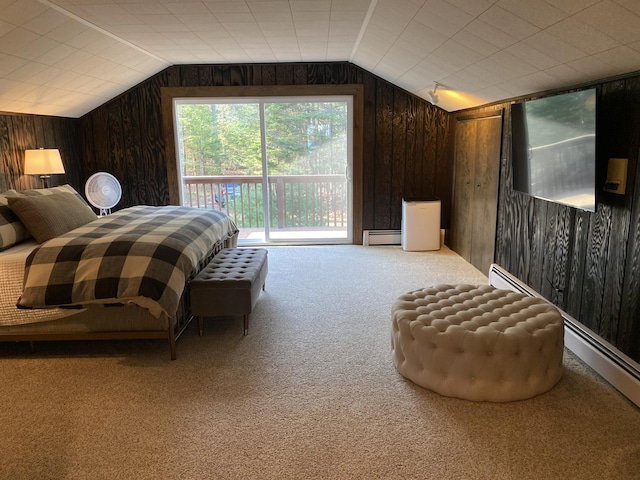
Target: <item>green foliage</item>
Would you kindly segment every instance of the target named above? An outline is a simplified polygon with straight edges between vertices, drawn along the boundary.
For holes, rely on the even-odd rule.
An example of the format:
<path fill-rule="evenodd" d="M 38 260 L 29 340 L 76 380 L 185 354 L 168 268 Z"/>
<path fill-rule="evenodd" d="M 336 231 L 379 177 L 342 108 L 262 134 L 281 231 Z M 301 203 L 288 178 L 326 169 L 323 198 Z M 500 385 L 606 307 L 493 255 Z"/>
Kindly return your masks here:
<path fill-rule="evenodd" d="M 262 175 L 260 120 L 260 105 L 256 103 L 232 103 L 198 104 L 178 104 L 178 143 L 183 175 L 195 176 L 210 175 Z M 343 172 L 346 164 L 347 107 L 345 102 L 265 102 L 266 147 L 268 170 L 270 175 L 293 174 L 330 174 Z"/>

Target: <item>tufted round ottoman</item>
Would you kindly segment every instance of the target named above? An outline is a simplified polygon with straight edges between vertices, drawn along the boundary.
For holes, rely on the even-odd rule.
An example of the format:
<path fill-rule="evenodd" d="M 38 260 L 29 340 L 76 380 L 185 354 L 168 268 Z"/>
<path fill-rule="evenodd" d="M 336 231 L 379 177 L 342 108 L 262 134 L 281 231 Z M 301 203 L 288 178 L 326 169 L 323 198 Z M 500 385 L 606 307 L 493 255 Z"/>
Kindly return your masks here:
<path fill-rule="evenodd" d="M 526 399 L 545 392 L 552 388 L 561 379 L 564 342 L 564 324 L 559 311 L 545 300 L 506 290 L 500 290 L 488 285 L 437 285 L 401 295 L 394 303 L 392 309 L 392 352 L 394 364 L 398 372 L 415 383 L 443 395 L 477 401 L 503 402 Z"/>

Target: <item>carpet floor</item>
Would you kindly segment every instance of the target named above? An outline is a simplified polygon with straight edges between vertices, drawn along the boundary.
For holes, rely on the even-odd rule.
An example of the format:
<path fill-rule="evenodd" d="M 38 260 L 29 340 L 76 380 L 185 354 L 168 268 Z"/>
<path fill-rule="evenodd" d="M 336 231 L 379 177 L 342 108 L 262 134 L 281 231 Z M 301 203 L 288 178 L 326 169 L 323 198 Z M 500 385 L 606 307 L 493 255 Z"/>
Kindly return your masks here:
<path fill-rule="evenodd" d="M 250 320 L 249 335 L 244 338 L 241 318 L 206 319 L 203 338 L 192 324 L 178 342 L 178 360 L 170 361 L 168 345 L 163 341 L 41 342 L 32 354 L 26 344 L 0 344 L 0 478 L 5 479 L 582 479 L 640 479 L 640 410 L 565 349 L 563 378 L 551 391 L 525 401 L 495 404 L 443 397 L 413 384 L 395 372 L 390 353 L 390 307 L 399 294 L 436 283 L 487 283 L 487 277 L 445 247 L 438 252 L 403 252 L 399 247 L 317 246 L 313 247 L 270 247 L 266 291 L 262 293 Z"/>

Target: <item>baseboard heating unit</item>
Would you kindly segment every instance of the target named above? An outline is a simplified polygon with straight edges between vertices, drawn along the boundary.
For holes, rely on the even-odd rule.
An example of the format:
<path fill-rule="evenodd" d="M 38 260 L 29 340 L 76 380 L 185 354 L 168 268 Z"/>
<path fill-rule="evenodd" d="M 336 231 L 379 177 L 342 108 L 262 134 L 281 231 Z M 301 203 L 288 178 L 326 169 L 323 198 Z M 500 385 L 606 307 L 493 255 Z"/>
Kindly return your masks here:
<path fill-rule="evenodd" d="M 376 245 L 399 245 L 401 242 L 401 230 L 363 230 L 363 246 Z"/>
<path fill-rule="evenodd" d="M 615 388 L 640 408 L 640 365 L 608 342 L 589 329 L 582 325 L 565 312 L 559 309 L 565 323 L 565 346 L 606 380 Z M 542 296 L 498 265 L 492 264 L 489 270 L 489 283 L 496 288 L 513 290 L 527 295 L 542 298 Z"/>

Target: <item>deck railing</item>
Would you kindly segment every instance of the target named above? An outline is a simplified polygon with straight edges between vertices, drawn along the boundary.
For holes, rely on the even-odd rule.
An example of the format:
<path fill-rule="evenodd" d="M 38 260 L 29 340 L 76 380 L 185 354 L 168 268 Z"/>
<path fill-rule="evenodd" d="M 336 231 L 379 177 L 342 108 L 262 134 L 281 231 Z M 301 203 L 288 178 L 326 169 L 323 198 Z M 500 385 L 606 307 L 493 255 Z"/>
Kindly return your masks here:
<path fill-rule="evenodd" d="M 268 184 L 270 204 L 270 220 L 269 224 L 271 228 L 320 227 L 347 227 L 347 185 L 344 175 L 283 175 L 268 177 Z M 261 176 L 183 176 L 183 205 L 203 208 L 211 208 L 224 211 L 235 221 L 239 228 L 264 228 L 263 207 L 263 181 Z"/>

